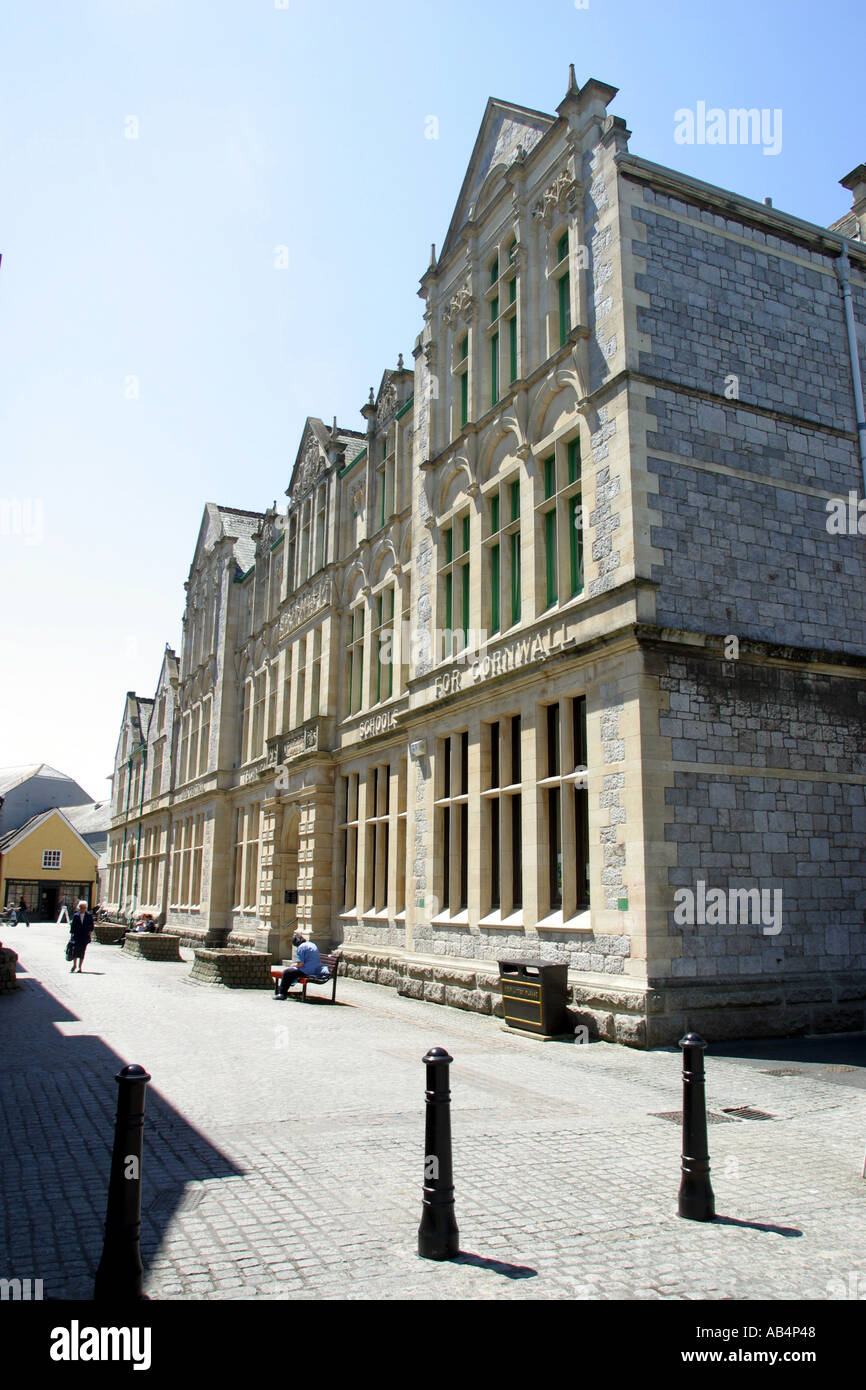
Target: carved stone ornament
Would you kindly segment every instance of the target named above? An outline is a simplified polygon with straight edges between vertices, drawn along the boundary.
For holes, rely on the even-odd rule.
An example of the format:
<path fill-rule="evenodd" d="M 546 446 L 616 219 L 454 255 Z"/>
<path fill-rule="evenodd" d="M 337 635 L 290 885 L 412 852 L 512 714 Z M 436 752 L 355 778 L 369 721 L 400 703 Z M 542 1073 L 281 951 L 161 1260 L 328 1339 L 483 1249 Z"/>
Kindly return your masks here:
<path fill-rule="evenodd" d="M 320 475 L 327 469 L 327 462 L 322 455 L 318 441 L 311 437 L 300 460 L 295 486 L 292 493 L 292 502 L 303 498 L 311 491 Z"/>
<path fill-rule="evenodd" d="M 363 484 L 357 484 L 351 489 L 349 498 L 352 511 L 354 515 L 360 515 L 363 513 L 365 500 L 365 488 Z"/>
<path fill-rule="evenodd" d="M 258 534 L 260 554 L 266 555 L 283 532 L 283 518 L 269 511 L 265 518 Z"/>
<path fill-rule="evenodd" d="M 542 198 L 532 210 L 532 216 L 537 220 L 542 220 L 547 226 L 551 222 L 555 212 L 575 211 L 577 200 L 577 184 L 567 170 L 563 170 L 545 191 Z"/>
<path fill-rule="evenodd" d="M 311 617 L 323 607 L 330 603 L 332 595 L 332 583 L 330 577 L 325 577 L 312 585 L 299 597 L 292 601 L 281 614 L 279 626 L 279 640 L 284 640 L 287 635 Z"/>
<path fill-rule="evenodd" d="M 383 391 L 380 396 L 377 408 L 377 423 L 380 430 L 384 429 L 390 424 L 397 412 L 399 405 L 396 387 L 392 380 Z"/>
<path fill-rule="evenodd" d="M 452 326 L 461 318 L 468 322 L 474 305 L 474 300 L 467 282 L 450 297 L 443 314 L 443 323 L 448 326 Z"/>

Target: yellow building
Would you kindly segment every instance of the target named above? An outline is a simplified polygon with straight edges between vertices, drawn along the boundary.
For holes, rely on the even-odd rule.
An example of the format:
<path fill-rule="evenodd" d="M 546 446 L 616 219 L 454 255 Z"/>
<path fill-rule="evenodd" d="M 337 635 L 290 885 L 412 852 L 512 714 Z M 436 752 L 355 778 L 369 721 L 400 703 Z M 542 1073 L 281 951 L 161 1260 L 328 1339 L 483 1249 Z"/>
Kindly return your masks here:
<path fill-rule="evenodd" d="M 32 817 L 25 824 L 0 838 L 0 891 L 4 907 L 17 906 L 23 895 L 31 917 L 42 920 L 56 920 L 61 904 L 65 901 L 71 915 L 78 900 L 85 899 L 91 907 L 96 901 L 98 879 L 96 854 L 74 828 L 64 813 L 55 807 Z"/>

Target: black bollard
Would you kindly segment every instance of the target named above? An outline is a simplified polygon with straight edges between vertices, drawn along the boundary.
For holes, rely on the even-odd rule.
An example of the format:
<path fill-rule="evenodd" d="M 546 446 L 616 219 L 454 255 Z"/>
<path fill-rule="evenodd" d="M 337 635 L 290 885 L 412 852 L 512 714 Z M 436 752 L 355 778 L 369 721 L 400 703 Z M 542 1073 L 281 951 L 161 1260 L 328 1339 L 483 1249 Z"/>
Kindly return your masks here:
<path fill-rule="evenodd" d="M 426 1065 L 425 1160 L 422 1216 L 418 1234 L 418 1255 L 424 1258 L 440 1261 L 452 1259 L 459 1253 L 459 1233 L 455 1218 L 450 1117 L 450 1077 L 448 1069 L 454 1059 L 442 1048 L 431 1049 L 422 1060 Z"/>
<path fill-rule="evenodd" d="M 683 1051 L 683 1134 L 682 1175 L 679 1193 L 678 1211 L 681 1217 L 697 1221 L 711 1221 L 715 1219 L 715 1202 L 711 1182 L 707 1130 L 704 1065 L 704 1054 L 707 1044 L 697 1033 L 689 1033 L 681 1039 L 679 1044 Z"/>
<path fill-rule="evenodd" d="M 146 1298 L 142 1290 L 142 1264 L 140 1254 L 141 1205 L 141 1166 L 146 1087 L 151 1078 L 144 1068 L 134 1064 L 123 1067 L 115 1078 L 119 1088 L 102 1257 L 95 1276 L 94 1301 L 142 1300 Z"/>

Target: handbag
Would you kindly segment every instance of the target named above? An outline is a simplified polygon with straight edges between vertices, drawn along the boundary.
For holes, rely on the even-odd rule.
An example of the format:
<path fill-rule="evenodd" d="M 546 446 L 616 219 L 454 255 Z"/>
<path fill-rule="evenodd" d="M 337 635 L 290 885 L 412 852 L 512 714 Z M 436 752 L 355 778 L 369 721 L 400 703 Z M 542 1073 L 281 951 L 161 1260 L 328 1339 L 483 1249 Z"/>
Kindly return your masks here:
<path fill-rule="evenodd" d="M 73 937 L 70 937 L 65 948 L 65 957 L 68 962 L 73 961 L 75 956 L 75 941 Z"/>

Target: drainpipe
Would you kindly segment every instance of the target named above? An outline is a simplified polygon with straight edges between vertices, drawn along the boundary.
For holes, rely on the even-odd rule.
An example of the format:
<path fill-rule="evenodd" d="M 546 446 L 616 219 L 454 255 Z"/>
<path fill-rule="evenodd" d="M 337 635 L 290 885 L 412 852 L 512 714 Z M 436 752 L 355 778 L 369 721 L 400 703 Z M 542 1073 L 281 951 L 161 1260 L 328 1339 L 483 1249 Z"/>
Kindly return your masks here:
<path fill-rule="evenodd" d="M 835 270 L 842 292 L 850 358 L 850 363 L 854 393 L 861 469 L 865 498 L 866 496 L 866 409 L 864 409 L 864 396 L 850 279 L 850 261 L 848 255 L 847 243 L 843 241 L 841 254 L 835 262 Z"/>

